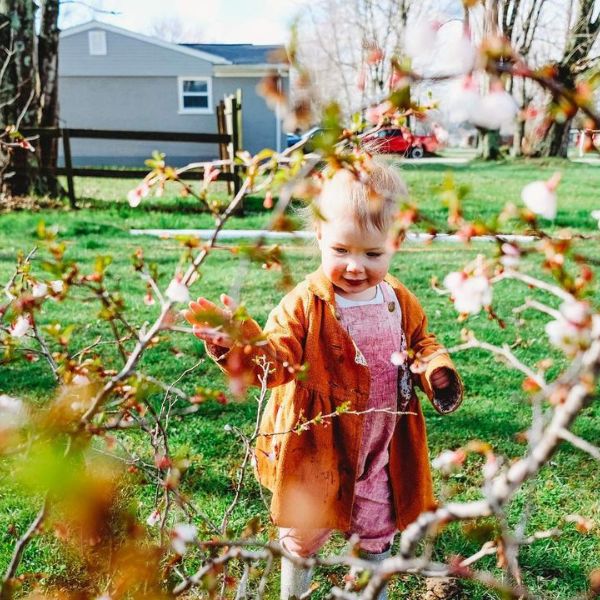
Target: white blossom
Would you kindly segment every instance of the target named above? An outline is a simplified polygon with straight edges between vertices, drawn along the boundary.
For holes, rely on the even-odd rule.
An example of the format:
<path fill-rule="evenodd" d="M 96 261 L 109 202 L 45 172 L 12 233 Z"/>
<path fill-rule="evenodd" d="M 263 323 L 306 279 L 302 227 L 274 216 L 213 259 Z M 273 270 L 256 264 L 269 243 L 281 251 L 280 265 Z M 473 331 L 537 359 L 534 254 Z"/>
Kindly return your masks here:
<path fill-rule="evenodd" d="M 600 229 L 600 210 L 596 210 L 591 212 L 591 217 L 596 220 L 597 220 L 598 224 L 598 228 Z"/>
<path fill-rule="evenodd" d="M 27 411 L 23 403 L 20 399 L 14 398 L 7 395 L 0 394 L 0 430 L 2 429 L 19 426 L 25 422 L 27 414 Z"/>
<path fill-rule="evenodd" d="M 535 181 L 528 184 L 524 187 L 521 193 L 521 198 L 528 209 L 537 214 L 547 219 L 552 220 L 556 217 L 557 209 L 557 201 L 556 188 L 560 179 L 560 173 L 556 173 L 547 181 Z"/>
<path fill-rule="evenodd" d="M 466 74 L 471 72 L 474 68 L 477 55 L 476 49 L 471 42 L 468 35 L 464 32 L 460 31 L 451 36 L 450 39 L 444 40 L 443 44 L 439 45 L 439 56 L 435 63 L 435 73 L 440 75 L 451 76 L 457 76 Z"/>
<path fill-rule="evenodd" d="M 233 427 L 229 424 L 225 424 L 223 428 L 223 430 L 227 433 L 229 433 L 233 431 Z"/>
<path fill-rule="evenodd" d="M 457 468 L 464 460 L 464 455 L 462 452 L 449 450 L 445 450 L 437 456 L 432 462 L 432 467 L 437 470 L 439 470 L 443 473 L 448 474 Z"/>
<path fill-rule="evenodd" d="M 50 282 L 50 286 L 53 292 L 57 294 L 61 294 L 64 289 L 64 282 L 61 280 L 54 280 Z"/>
<path fill-rule="evenodd" d="M 176 553 L 180 555 L 186 554 L 187 544 L 193 543 L 196 539 L 197 535 L 197 529 L 194 525 L 183 523 L 181 523 L 174 526 L 171 537 L 172 546 Z"/>
<path fill-rule="evenodd" d="M 31 327 L 31 323 L 28 317 L 21 315 L 17 319 L 10 328 L 9 331 L 10 335 L 15 338 L 20 338 L 24 336 L 28 332 Z"/>
<path fill-rule="evenodd" d="M 87 385 L 91 382 L 87 376 L 79 374 L 77 374 L 73 377 L 72 382 L 73 384 L 79 386 Z"/>
<path fill-rule="evenodd" d="M 598 334 L 596 330 L 599 323 L 598 315 L 591 316 L 588 303 L 573 300 L 573 301 L 563 303 L 560 308 L 560 316 L 555 320 L 547 323 L 545 330 L 551 343 L 562 350 L 568 355 L 572 355 L 581 350 L 588 348 L 591 342 L 592 338 Z"/>
<path fill-rule="evenodd" d="M 469 120 L 475 125 L 490 130 L 500 130 L 502 134 L 510 134 L 514 129 L 514 124 L 518 110 L 518 106 L 513 96 L 504 90 L 496 90 L 482 97 L 478 106 L 472 113 Z"/>
<path fill-rule="evenodd" d="M 452 272 L 445 277 L 444 282 L 444 286 L 450 291 L 456 310 L 462 314 L 477 314 L 485 307 L 491 305 L 492 299 L 492 288 L 487 277 L 483 275 L 477 275 L 469 276 L 464 273 L 458 272 Z"/>
<path fill-rule="evenodd" d="M 510 268 L 514 268 L 518 266 L 521 257 L 521 253 L 518 247 L 513 244 L 506 242 L 501 245 L 502 255 L 500 261 L 505 267 Z"/>
<path fill-rule="evenodd" d="M 471 120 L 472 116 L 478 112 L 481 101 L 481 97 L 479 93 L 477 84 L 472 76 L 469 76 L 454 80 L 449 86 L 446 103 L 446 107 L 451 121 L 458 123 Z"/>
<path fill-rule="evenodd" d="M 170 283 L 165 293 L 168 299 L 174 302 L 182 303 L 186 303 L 190 301 L 190 295 L 188 287 L 184 285 L 178 277 L 174 277 Z"/>
<path fill-rule="evenodd" d="M 45 283 L 41 282 L 38 282 L 32 286 L 32 294 L 34 298 L 42 298 L 46 296 L 48 292 L 48 287 Z"/>
<path fill-rule="evenodd" d="M 440 24 L 438 22 L 422 19 L 407 29 L 404 42 L 404 49 L 411 58 L 421 61 L 425 61 L 432 57 Z"/>
<path fill-rule="evenodd" d="M 391 363 L 395 366 L 399 366 L 403 365 L 407 362 L 408 356 L 407 352 L 396 351 L 391 354 L 390 359 Z"/>

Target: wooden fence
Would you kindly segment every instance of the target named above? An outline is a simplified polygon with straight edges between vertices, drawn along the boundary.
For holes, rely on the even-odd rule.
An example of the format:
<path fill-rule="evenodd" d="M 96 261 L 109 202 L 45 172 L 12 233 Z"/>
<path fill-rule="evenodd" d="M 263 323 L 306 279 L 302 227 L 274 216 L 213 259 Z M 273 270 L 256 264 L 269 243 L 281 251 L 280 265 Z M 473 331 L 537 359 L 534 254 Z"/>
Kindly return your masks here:
<path fill-rule="evenodd" d="M 219 148 L 219 158 L 224 159 L 234 159 L 241 146 L 241 92 L 228 96 L 217 105 L 217 125 L 218 133 L 200 133 L 87 129 L 77 128 L 25 128 L 19 131 L 26 137 L 34 136 L 61 139 L 64 157 L 64 167 L 52 168 L 53 174 L 66 176 L 68 197 L 72 207 L 77 208 L 74 177 L 93 177 L 135 179 L 142 179 L 148 171 L 143 169 L 131 169 L 74 167 L 72 163 L 71 140 L 75 138 L 122 140 L 184 142 L 217 144 Z M 217 180 L 226 181 L 231 194 L 231 183 L 235 194 L 239 191 L 241 180 L 237 166 L 222 168 Z M 203 169 L 199 168 L 185 173 L 186 179 L 200 179 L 204 176 Z"/>

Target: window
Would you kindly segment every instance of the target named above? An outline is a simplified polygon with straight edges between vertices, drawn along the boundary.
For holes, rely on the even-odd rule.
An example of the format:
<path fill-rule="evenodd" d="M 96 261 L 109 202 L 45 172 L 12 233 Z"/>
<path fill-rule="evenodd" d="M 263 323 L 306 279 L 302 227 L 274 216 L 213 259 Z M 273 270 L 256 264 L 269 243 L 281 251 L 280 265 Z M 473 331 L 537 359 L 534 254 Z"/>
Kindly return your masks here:
<path fill-rule="evenodd" d="M 179 113 L 212 113 L 212 103 L 211 82 L 210 78 L 179 77 Z"/>
<path fill-rule="evenodd" d="M 104 31 L 94 30 L 96 31 L 89 31 L 88 36 L 89 54 L 91 55 L 102 56 L 107 54 L 107 47 L 106 32 Z"/>

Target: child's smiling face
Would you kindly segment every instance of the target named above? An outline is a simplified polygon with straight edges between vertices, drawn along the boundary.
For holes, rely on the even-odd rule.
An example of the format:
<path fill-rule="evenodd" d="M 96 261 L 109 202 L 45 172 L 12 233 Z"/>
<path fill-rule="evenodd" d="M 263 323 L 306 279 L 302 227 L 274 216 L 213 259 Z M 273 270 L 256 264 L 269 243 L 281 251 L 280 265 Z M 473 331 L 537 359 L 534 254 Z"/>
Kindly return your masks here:
<path fill-rule="evenodd" d="M 388 271 L 392 255 L 387 238 L 389 232 L 380 230 L 373 226 L 366 228 L 360 227 L 352 215 L 344 214 L 334 214 L 339 211 L 327 214 L 327 220 L 318 224 L 317 237 L 321 255 L 322 269 L 335 288 L 335 292 L 348 299 L 357 300 L 368 300 L 375 296 L 375 286 L 383 280 Z"/>

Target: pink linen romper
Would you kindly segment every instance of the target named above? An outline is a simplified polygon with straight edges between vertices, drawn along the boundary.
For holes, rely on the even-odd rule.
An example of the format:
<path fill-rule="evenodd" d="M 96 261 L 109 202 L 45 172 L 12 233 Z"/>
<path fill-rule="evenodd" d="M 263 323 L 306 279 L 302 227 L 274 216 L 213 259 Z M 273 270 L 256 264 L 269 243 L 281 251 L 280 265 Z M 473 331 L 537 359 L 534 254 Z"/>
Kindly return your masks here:
<path fill-rule="evenodd" d="M 407 371 L 392 364 L 390 357 L 395 351 L 406 351 L 406 342 L 401 323 L 401 309 L 392 287 L 383 281 L 379 286 L 381 291 L 379 303 L 358 303 L 354 305 L 338 307 L 341 323 L 354 341 L 356 352 L 355 361 L 369 367 L 371 378 L 370 395 L 367 410 L 373 411 L 365 415 L 350 529 L 344 534 L 360 536 L 360 548 L 371 553 L 381 553 L 389 547 L 396 530 L 388 467 L 389 461 L 389 447 L 396 424 L 398 407 L 398 394 L 411 396 L 410 379 Z M 281 543 L 288 551 L 303 556 L 312 555 L 320 549 L 333 531 L 329 529 L 280 528 Z"/>

